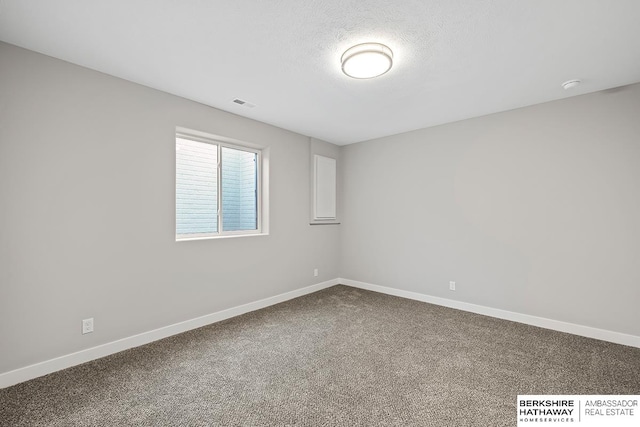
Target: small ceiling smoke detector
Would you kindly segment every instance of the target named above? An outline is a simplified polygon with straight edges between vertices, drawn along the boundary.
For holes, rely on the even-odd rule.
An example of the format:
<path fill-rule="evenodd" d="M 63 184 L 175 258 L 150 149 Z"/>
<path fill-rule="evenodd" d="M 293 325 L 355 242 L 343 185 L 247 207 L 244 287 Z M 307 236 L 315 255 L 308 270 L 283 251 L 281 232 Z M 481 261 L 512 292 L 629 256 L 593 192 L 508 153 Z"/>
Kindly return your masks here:
<path fill-rule="evenodd" d="M 342 70 L 348 76 L 359 79 L 366 79 L 376 77 L 385 73 L 391 69 L 393 62 L 393 53 L 390 48 L 382 44 L 376 43 L 364 43 L 352 47 L 345 51 L 341 58 Z"/>
<path fill-rule="evenodd" d="M 577 79 L 572 79 L 574 80 L 570 80 L 563 83 L 562 86 L 565 90 L 568 90 L 577 87 L 581 82 L 581 80 Z"/>

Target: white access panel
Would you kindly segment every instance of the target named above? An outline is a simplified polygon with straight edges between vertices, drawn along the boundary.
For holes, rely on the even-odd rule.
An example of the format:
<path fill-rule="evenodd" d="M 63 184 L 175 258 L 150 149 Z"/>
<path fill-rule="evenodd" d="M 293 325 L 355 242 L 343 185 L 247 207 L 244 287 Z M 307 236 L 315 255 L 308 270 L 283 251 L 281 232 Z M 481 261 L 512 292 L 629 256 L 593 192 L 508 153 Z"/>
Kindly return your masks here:
<path fill-rule="evenodd" d="M 314 220 L 329 220 L 336 219 L 336 160 L 334 159 L 318 155 L 314 155 Z"/>

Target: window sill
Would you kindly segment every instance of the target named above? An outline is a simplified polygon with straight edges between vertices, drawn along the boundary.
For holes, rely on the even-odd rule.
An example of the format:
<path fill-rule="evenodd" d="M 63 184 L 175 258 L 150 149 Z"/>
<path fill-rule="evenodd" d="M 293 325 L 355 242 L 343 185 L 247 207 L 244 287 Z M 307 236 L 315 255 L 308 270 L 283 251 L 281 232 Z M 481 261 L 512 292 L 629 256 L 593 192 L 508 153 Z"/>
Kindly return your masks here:
<path fill-rule="evenodd" d="M 178 243 L 181 242 L 191 241 L 206 240 L 216 240 L 221 239 L 238 238 L 249 237 L 268 236 L 270 233 L 248 233 L 246 234 L 233 234 L 217 236 L 208 236 L 198 237 L 182 238 L 174 240 Z"/>

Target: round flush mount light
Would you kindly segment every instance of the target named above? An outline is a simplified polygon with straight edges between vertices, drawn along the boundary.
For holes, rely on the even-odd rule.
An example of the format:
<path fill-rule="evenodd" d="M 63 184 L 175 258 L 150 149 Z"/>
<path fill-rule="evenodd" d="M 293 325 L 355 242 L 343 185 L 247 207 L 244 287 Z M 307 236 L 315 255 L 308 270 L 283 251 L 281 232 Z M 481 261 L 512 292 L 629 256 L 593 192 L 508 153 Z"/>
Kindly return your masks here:
<path fill-rule="evenodd" d="M 379 76 L 385 73 L 391 69 L 393 62 L 393 53 L 390 48 L 382 44 L 376 43 L 363 43 L 352 47 L 345 51 L 341 58 L 342 70 L 345 74 L 353 78 L 360 79 L 367 79 Z"/>
<path fill-rule="evenodd" d="M 574 80 L 570 80 L 563 83 L 562 86 L 565 90 L 568 90 L 577 87 L 581 82 L 581 80 L 577 79 L 572 79 Z"/>

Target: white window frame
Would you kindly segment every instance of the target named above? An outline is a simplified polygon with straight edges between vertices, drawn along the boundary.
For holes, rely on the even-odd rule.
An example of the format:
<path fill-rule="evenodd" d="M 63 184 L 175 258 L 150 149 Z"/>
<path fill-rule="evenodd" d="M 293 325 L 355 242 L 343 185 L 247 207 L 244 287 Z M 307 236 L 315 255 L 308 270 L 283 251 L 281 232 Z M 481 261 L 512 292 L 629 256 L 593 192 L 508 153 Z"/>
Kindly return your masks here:
<path fill-rule="evenodd" d="M 268 234 L 263 227 L 263 172 L 262 168 L 263 160 L 263 149 L 253 144 L 248 143 L 220 136 L 206 134 L 196 131 L 185 131 L 178 128 L 175 135 L 174 143 L 177 144 L 177 138 L 185 139 L 215 145 L 217 146 L 217 222 L 218 233 L 203 233 L 175 234 L 176 241 L 184 241 L 258 235 Z M 224 147 L 256 154 L 256 176 L 257 182 L 256 189 L 257 193 L 256 214 L 256 229 L 249 230 L 223 231 L 222 198 L 222 148 Z M 174 189 L 177 184 L 177 174 L 174 183 Z M 174 222 L 174 233 L 176 230 L 177 226 Z"/>

